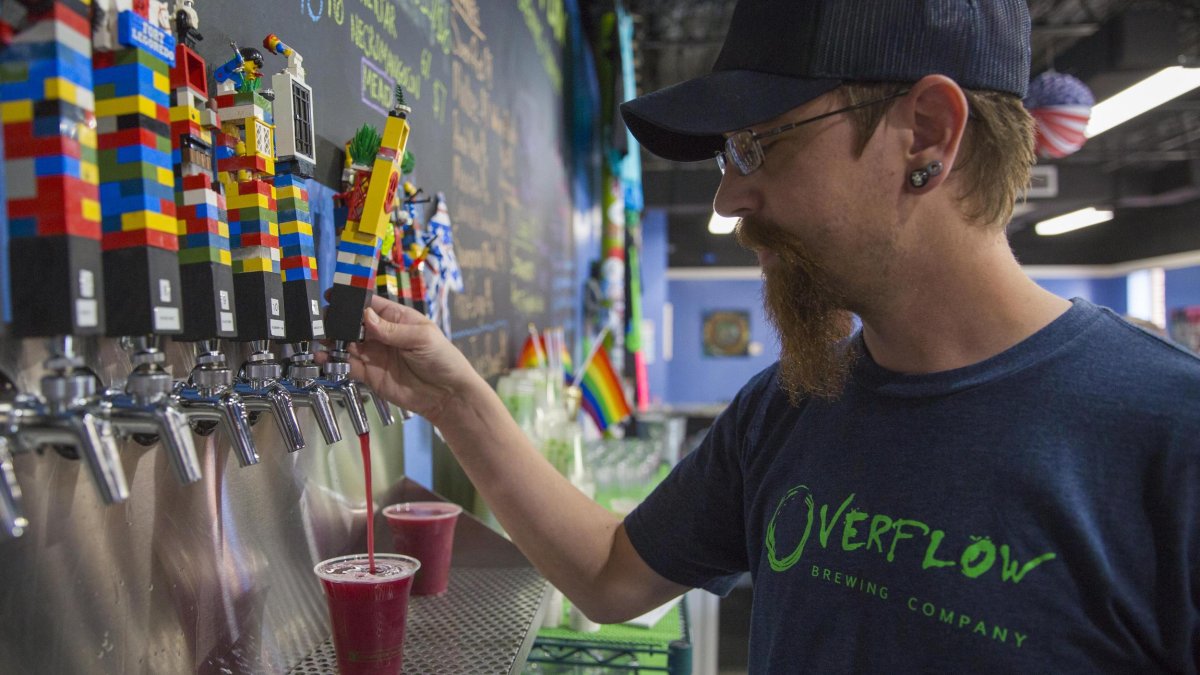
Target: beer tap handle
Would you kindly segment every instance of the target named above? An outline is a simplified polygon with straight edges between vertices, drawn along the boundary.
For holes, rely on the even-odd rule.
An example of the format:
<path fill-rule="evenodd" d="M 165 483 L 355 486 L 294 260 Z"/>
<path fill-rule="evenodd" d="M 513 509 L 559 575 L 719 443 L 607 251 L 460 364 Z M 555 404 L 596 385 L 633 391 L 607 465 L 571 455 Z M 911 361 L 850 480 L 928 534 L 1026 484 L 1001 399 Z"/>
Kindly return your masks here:
<path fill-rule="evenodd" d="M 0 435 L 0 534 L 12 538 L 20 537 L 28 526 L 28 521 L 24 515 L 21 506 L 21 490 L 16 478 L 8 439 Z"/>
<path fill-rule="evenodd" d="M 173 469 L 181 483 L 189 484 L 199 481 L 202 476 L 193 437 L 185 414 L 174 406 L 168 405 L 155 406 L 154 415 L 160 430 L 160 437 Z"/>
<path fill-rule="evenodd" d="M 183 390 L 175 396 L 186 416 L 193 422 L 198 423 L 197 432 L 206 435 L 211 432 L 211 426 L 218 426 L 224 429 L 229 439 L 231 446 L 239 461 L 240 466 L 245 467 L 257 464 L 260 460 L 252 439 L 246 408 L 242 398 L 234 391 L 226 391 L 214 397 L 195 399 L 187 397 L 187 390 Z"/>
<path fill-rule="evenodd" d="M 311 386 L 307 392 L 315 418 L 327 445 L 337 443 L 343 438 L 329 394 L 325 388 L 320 386 Z"/>
<path fill-rule="evenodd" d="M 127 481 L 118 452 L 118 446 L 110 421 L 91 412 L 82 412 L 62 417 L 61 422 L 70 430 L 76 441 L 80 454 L 88 467 L 105 504 L 113 504 L 122 502 L 128 498 L 129 492 Z"/>
<path fill-rule="evenodd" d="M 258 463 L 260 459 L 253 442 L 244 402 L 239 395 L 231 391 L 227 391 L 218 397 L 216 410 L 219 415 L 220 424 L 225 430 L 228 436 L 232 447 L 242 467 L 250 466 Z"/>
<path fill-rule="evenodd" d="M 290 393 L 284 386 L 277 384 L 269 388 L 266 395 L 280 432 L 286 444 L 286 449 L 290 452 L 294 452 L 304 448 L 306 444 L 295 410 L 294 403 Z"/>
<path fill-rule="evenodd" d="M 374 393 L 366 384 L 360 384 L 361 389 L 363 394 L 371 398 L 380 417 L 384 426 L 390 426 L 394 424 L 395 420 L 392 414 L 390 404 L 384 399 Z M 402 420 L 408 420 L 412 415 L 407 410 L 400 408 L 401 412 Z"/>
<path fill-rule="evenodd" d="M 338 384 L 349 415 L 356 434 L 361 435 L 369 432 L 369 423 L 358 382 L 351 380 L 344 380 Z"/>

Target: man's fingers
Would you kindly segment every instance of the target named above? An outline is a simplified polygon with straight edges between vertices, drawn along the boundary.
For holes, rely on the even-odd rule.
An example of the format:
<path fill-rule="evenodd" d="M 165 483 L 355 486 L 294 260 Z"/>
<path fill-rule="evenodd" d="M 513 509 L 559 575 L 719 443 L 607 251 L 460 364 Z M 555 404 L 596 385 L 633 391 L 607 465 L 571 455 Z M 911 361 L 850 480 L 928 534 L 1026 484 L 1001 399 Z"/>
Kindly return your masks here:
<path fill-rule="evenodd" d="M 364 325 L 368 339 L 375 340 L 386 345 L 404 348 L 412 348 L 420 341 L 421 324 L 412 324 L 390 320 L 379 315 L 374 308 L 368 308 L 364 313 Z M 411 309 L 399 305 L 400 309 Z"/>
<path fill-rule="evenodd" d="M 389 299 L 376 295 L 371 298 L 370 310 L 371 308 L 380 316 L 386 320 L 394 322 L 405 323 L 418 323 L 424 316 L 419 312 Z"/>

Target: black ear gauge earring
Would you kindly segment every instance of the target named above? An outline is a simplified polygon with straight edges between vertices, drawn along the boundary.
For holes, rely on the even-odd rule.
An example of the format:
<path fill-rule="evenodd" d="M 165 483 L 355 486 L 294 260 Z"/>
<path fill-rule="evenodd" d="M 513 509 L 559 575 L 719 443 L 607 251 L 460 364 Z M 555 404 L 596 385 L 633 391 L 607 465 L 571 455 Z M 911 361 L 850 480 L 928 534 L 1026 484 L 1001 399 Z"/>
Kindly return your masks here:
<path fill-rule="evenodd" d="M 940 174 L 943 168 L 943 164 L 939 161 L 935 160 L 923 168 L 914 171 L 910 174 L 909 179 L 910 185 L 915 188 L 920 188 L 926 185 L 929 179 Z"/>

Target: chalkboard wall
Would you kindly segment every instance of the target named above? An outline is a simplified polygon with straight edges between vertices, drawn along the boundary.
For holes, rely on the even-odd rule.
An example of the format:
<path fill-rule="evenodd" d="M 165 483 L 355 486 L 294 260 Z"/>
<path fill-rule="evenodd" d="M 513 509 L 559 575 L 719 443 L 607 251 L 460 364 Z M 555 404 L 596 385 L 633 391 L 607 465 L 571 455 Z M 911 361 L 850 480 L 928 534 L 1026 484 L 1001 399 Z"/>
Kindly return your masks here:
<path fill-rule="evenodd" d="M 531 321 L 539 326 L 564 325 L 573 334 L 575 275 L 570 223 L 571 208 L 566 167 L 568 150 L 563 119 L 563 42 L 567 20 L 561 0 L 303 0 L 267 1 L 199 0 L 201 41 L 196 48 L 212 70 L 233 56 L 229 41 L 264 51 L 264 86 L 269 86 L 269 75 L 286 67 L 286 58 L 262 50 L 262 39 L 272 32 L 302 55 L 308 84 L 313 88 L 318 182 L 339 190 L 344 144 L 364 122 L 381 128 L 396 84 L 404 88 L 412 130 L 408 147 L 417 159 L 411 180 L 427 194 L 445 193 L 453 226 L 455 251 L 464 276 L 465 291 L 451 296 L 452 338 L 485 378 L 509 368 Z"/>

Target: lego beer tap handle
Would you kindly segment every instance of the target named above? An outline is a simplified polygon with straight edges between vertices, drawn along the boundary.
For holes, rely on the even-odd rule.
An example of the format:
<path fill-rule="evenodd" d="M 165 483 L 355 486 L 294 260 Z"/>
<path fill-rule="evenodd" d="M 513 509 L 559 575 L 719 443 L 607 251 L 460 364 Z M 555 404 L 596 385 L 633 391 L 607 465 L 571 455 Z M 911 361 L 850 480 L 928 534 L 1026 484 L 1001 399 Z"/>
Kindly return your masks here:
<path fill-rule="evenodd" d="M 361 200 L 348 199 L 349 213 L 338 244 L 337 262 L 325 325 L 327 335 L 333 340 L 354 341 L 360 339 L 362 314 L 375 290 L 375 276 L 385 227 L 390 227 L 389 208 L 399 186 L 400 172 L 409 133 L 408 117 L 410 109 L 404 102 L 402 90 L 397 86 L 395 105 L 389 113 Z M 362 181 L 357 181 L 351 192 L 361 192 Z"/>
<path fill-rule="evenodd" d="M 96 130 L 99 147 L 98 158 L 107 333 L 111 336 L 174 335 L 183 330 L 174 177 L 172 155 L 162 149 L 171 147 L 169 74 L 176 57 L 174 38 L 157 24 L 160 14 L 147 8 L 148 19 L 133 11 L 119 11 L 116 22 L 101 24 L 93 36 L 96 47 L 93 64 L 96 92 Z M 100 31 L 116 28 L 115 36 L 101 37 Z"/>
<path fill-rule="evenodd" d="M 41 9 L 54 11 L 29 12 L 12 37 L 13 48 L 0 49 L 0 72 L 10 73 L 0 79 L 0 100 L 4 101 L 0 124 L 2 135 L 8 239 L 8 259 L 0 262 L 11 282 L 11 336 L 102 335 L 105 323 L 101 245 L 101 212 L 96 163 L 97 145 L 90 16 L 75 3 L 47 2 Z"/>

